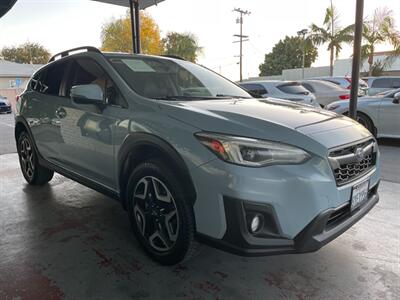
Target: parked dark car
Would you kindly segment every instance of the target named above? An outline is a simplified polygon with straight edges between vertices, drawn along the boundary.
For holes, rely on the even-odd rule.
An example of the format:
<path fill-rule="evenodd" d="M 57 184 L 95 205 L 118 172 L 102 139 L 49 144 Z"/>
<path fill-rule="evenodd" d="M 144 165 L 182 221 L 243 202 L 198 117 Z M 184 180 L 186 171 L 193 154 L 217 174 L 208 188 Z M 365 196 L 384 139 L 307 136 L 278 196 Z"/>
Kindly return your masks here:
<path fill-rule="evenodd" d="M 12 110 L 10 102 L 7 99 L 7 98 L 0 95 L 0 113 L 6 113 L 11 114 Z"/>

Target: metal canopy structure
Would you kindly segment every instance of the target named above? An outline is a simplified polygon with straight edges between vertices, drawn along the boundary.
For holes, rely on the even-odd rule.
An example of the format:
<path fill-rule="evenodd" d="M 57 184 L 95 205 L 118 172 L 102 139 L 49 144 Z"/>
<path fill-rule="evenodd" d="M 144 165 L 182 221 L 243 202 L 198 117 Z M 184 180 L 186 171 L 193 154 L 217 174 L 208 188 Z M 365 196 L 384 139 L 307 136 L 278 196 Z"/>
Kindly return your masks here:
<path fill-rule="evenodd" d="M 131 21 L 133 50 L 134 53 L 140 53 L 141 48 L 140 43 L 140 10 L 156 5 L 165 0 L 91 0 L 94 1 L 101 2 L 120 6 L 129 7 L 130 11 L 130 17 Z"/>
<path fill-rule="evenodd" d="M 0 18 L 4 15 L 13 7 L 16 2 L 16 0 L 1 0 L 0 5 Z"/>

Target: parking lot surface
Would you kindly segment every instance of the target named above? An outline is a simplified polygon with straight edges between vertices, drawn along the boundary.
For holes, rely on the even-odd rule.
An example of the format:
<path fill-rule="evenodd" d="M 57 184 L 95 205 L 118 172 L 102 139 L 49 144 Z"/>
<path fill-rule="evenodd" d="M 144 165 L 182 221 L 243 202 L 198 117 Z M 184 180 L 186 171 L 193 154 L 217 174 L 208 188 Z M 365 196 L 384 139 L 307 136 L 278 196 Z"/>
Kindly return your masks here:
<path fill-rule="evenodd" d="M 400 299 L 400 167 L 400 144 L 395 141 L 381 141 L 383 172 L 380 188 L 380 202 L 370 213 L 344 234 L 316 253 L 255 258 L 243 258 L 206 247 L 196 258 L 186 264 L 172 267 L 159 266 L 144 255 L 132 234 L 126 213 L 118 203 L 92 190 L 58 175 L 45 187 L 31 187 L 26 184 L 19 169 L 18 160 L 14 144 L 12 119 L 0 114 L 0 230 L 0 299 L 311 299 Z"/>

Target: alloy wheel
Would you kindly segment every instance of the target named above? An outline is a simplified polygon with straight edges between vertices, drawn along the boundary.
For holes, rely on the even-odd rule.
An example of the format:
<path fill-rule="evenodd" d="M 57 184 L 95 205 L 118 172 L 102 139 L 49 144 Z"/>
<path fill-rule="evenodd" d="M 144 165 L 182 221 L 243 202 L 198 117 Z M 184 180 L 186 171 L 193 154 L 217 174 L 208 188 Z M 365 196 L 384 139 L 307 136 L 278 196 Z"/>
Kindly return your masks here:
<path fill-rule="evenodd" d="M 134 189 L 133 202 L 133 210 L 134 218 L 141 234 L 153 249 L 159 252 L 167 252 L 173 248 L 176 243 L 179 231 L 179 217 L 178 212 L 174 198 L 169 190 L 161 180 L 152 176 L 147 176 L 139 180 Z"/>
<path fill-rule="evenodd" d="M 22 164 L 22 169 L 24 173 L 28 176 L 28 178 L 32 179 L 34 174 L 35 168 L 34 158 L 34 154 L 32 146 L 28 138 L 26 137 L 25 137 L 21 140 L 20 145 L 20 156 Z"/>

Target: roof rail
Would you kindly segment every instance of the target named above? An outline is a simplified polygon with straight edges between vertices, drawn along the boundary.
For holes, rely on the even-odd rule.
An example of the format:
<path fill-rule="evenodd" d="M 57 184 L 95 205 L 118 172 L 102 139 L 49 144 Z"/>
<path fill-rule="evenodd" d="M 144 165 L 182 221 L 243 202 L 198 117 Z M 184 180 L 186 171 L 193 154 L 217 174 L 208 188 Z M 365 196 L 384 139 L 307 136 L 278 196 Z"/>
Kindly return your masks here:
<path fill-rule="evenodd" d="M 101 51 L 98 49 L 92 46 L 81 46 L 83 47 L 79 47 L 67 50 L 56 54 L 50 58 L 49 63 L 56 60 L 56 58 L 60 56 L 60 58 L 67 57 L 65 56 L 71 55 L 71 52 L 77 52 L 75 51 L 85 50 L 88 52 L 93 52 L 100 53 L 101 55 Z"/>
<path fill-rule="evenodd" d="M 180 60 L 187 61 L 185 59 L 179 56 L 175 55 L 160 55 L 163 57 L 171 58 Z"/>

